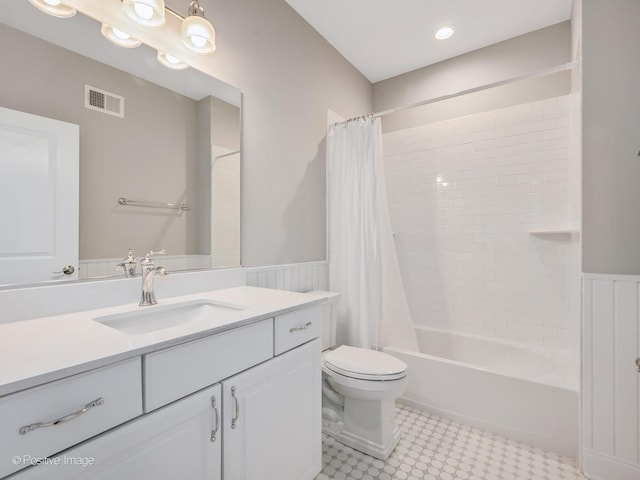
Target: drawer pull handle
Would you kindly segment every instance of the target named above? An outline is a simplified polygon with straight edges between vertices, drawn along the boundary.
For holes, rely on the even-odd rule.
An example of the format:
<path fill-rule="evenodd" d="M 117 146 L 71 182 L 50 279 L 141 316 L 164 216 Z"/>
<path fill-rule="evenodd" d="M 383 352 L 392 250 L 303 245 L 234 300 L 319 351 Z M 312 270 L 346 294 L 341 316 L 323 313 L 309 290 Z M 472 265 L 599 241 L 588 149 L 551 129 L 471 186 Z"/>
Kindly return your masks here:
<path fill-rule="evenodd" d="M 312 322 L 310 321 L 308 322 L 302 326 L 298 327 L 293 327 L 289 329 L 290 333 L 295 333 L 293 332 L 305 330 L 311 327 L 312 326 Z"/>
<path fill-rule="evenodd" d="M 25 435 L 30 432 L 36 429 L 55 426 L 69 422 L 81 416 L 88 411 L 93 408 L 101 405 L 104 403 L 104 399 L 101 397 L 87 404 L 81 409 L 77 411 L 67 415 L 55 420 L 48 422 L 37 423 L 26 426 L 21 427 L 19 431 L 20 435 Z"/>
<path fill-rule="evenodd" d="M 211 400 L 212 408 L 213 408 L 215 416 L 214 428 L 211 433 L 210 441 L 215 443 L 216 439 L 216 435 L 219 430 L 220 424 L 220 417 L 218 409 L 216 403 L 216 397 L 212 395 Z"/>
<path fill-rule="evenodd" d="M 237 427 L 237 422 L 239 418 L 240 414 L 239 402 L 237 397 L 235 396 L 236 388 L 232 386 L 231 391 L 231 395 L 234 400 L 235 404 L 235 415 L 232 419 L 231 428 L 234 429 Z"/>

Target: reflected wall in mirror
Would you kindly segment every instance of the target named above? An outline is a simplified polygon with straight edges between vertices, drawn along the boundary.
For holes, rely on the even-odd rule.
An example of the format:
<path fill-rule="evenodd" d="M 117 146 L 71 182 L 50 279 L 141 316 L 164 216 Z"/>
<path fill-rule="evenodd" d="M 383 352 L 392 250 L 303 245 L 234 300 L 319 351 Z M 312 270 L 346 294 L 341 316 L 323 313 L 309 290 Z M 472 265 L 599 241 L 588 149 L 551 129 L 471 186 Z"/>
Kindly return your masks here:
<path fill-rule="evenodd" d="M 168 255 L 157 262 L 171 271 L 199 268 L 240 267 L 240 137 L 241 93 L 235 89 L 194 69 L 179 71 L 168 70 L 156 61 L 155 51 L 145 46 L 135 49 L 123 49 L 109 43 L 100 33 L 100 23 L 80 14 L 63 20 L 42 14 L 25 1 L 5 2 L 0 13 L 0 48 L 4 74 L 0 76 L 0 107 L 73 124 L 79 126 L 79 249 L 77 259 L 59 260 L 66 264 L 79 266 L 78 278 L 125 276 L 125 270 L 116 268 L 131 250 L 138 259 L 150 250 L 166 249 Z M 45 278 L 30 278 L 12 273 L 10 268 L 0 268 L 0 285 L 68 279 L 64 274 L 52 274 Z M 17 160 L 0 151 L 0 167 L 6 176 Z M 185 209 L 132 205 L 136 201 L 186 205 Z M 8 265 L 12 254 L 0 237 L 0 261 Z M 87 108 L 86 101 L 91 90 L 98 99 L 98 108 Z M 26 189 L 32 188 L 27 176 L 22 180 Z M 102 102 L 111 97 L 120 107 Z M 121 197 L 129 200 L 125 206 L 117 202 Z M 29 229 L 23 229 L 20 234 L 31 235 Z M 51 256 L 52 252 L 40 252 L 41 256 Z M 0 193 L 0 200 L 12 202 Z M 20 204 L 10 206 L 20 212 Z"/>

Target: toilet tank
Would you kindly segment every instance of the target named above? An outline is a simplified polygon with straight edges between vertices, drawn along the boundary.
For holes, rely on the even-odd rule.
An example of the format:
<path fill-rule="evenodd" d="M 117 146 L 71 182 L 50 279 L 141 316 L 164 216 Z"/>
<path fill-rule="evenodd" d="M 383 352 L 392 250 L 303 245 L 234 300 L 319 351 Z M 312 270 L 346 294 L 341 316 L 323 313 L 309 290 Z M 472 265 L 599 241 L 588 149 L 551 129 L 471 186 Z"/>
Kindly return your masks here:
<path fill-rule="evenodd" d="M 312 295 L 323 298 L 324 302 L 322 304 L 322 334 L 321 341 L 323 350 L 334 347 L 336 343 L 337 305 L 337 303 L 341 295 L 340 293 L 317 290 L 306 293 Z"/>

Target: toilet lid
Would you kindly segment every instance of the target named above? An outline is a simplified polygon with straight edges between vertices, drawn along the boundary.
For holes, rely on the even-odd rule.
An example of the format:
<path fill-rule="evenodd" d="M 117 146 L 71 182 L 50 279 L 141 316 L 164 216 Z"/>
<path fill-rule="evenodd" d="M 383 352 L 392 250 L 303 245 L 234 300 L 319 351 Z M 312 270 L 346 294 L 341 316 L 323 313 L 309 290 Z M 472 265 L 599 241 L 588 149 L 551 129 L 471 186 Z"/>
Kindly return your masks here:
<path fill-rule="evenodd" d="M 340 347 L 324 355 L 324 362 L 326 367 L 338 373 L 356 378 L 361 378 L 383 380 L 390 380 L 404 377 L 406 375 L 407 365 L 400 360 L 388 354 L 381 352 L 362 348 L 358 348 L 347 346 L 340 346 Z"/>

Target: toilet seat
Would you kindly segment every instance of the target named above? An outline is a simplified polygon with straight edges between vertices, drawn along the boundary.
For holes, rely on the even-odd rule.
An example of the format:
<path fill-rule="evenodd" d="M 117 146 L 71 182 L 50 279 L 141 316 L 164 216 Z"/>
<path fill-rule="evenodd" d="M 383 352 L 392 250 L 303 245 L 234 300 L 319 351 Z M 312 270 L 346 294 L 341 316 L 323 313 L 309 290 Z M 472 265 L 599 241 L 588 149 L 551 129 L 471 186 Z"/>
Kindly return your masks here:
<path fill-rule="evenodd" d="M 387 381 L 400 379 L 406 377 L 407 373 L 407 366 L 404 362 L 388 354 L 382 352 L 361 348 L 346 346 L 342 346 L 323 355 L 323 363 L 326 368 L 337 374 L 356 379 L 372 381 Z"/>

